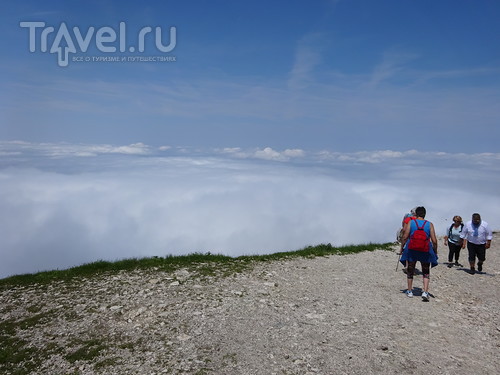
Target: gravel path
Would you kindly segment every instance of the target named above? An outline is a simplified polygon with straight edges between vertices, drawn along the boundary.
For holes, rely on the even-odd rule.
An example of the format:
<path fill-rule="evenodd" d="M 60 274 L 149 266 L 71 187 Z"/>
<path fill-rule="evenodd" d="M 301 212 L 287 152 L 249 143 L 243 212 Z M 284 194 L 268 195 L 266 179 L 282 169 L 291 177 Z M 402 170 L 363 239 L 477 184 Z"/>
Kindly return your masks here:
<path fill-rule="evenodd" d="M 430 302 L 423 302 L 417 289 L 422 286 L 420 275 L 415 278 L 415 298 L 404 296 L 406 279 L 400 268 L 396 271 L 397 256 L 395 252 L 380 250 L 349 255 L 265 262 L 234 276 L 199 278 L 185 269 L 169 274 L 161 271 L 135 272 L 83 280 L 73 284 L 57 283 L 43 287 L 19 287 L 1 292 L 1 328 L 31 353 L 32 368 L 28 361 L 0 369 L 2 374 L 13 373 L 13 369 L 28 368 L 24 373 L 41 374 L 200 374 L 402 374 L 498 374 L 500 367 L 500 256 L 498 240 L 494 240 L 481 274 L 471 275 L 462 267 L 447 268 L 443 263 L 431 271 Z M 441 246 L 440 262 L 446 261 L 446 250 Z M 460 260 L 466 265 L 465 251 Z"/>

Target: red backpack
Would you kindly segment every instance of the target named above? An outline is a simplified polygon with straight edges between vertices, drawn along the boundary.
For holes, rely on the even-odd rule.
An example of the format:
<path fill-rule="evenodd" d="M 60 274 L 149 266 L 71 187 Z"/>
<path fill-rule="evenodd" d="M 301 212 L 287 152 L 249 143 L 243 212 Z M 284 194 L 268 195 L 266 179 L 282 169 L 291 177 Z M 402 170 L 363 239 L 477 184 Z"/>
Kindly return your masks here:
<path fill-rule="evenodd" d="M 420 227 L 416 219 L 412 219 L 415 223 L 417 228 L 410 237 L 409 242 L 408 249 L 423 252 L 429 252 L 429 235 L 425 232 L 424 228 L 427 222 L 425 219 L 423 223 Z"/>

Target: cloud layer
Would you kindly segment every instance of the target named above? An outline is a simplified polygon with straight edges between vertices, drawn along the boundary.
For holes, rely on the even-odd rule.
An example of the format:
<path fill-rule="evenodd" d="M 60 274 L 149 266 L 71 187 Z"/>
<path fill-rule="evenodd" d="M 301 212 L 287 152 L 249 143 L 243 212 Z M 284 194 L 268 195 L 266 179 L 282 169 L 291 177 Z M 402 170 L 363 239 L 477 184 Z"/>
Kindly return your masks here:
<path fill-rule="evenodd" d="M 0 236 L 2 257 L 0 276 L 72 266 L 101 259 L 114 260 L 123 258 L 211 251 L 233 256 L 291 250 L 320 243 L 342 244 L 392 241 L 403 215 L 412 207 L 422 204 L 428 208 L 428 217 L 442 234 L 452 215 L 459 214 L 466 218 L 478 210 L 495 229 L 500 227 L 500 220 L 494 208 L 500 205 L 500 197 L 496 188 L 499 182 L 499 154 L 456 154 L 382 151 L 345 154 L 326 151 L 311 153 L 304 150 L 242 149 L 192 150 L 166 146 L 155 148 L 139 143 L 127 146 L 52 144 L 35 144 L 23 142 L 2 142 L 0 146 Z"/>

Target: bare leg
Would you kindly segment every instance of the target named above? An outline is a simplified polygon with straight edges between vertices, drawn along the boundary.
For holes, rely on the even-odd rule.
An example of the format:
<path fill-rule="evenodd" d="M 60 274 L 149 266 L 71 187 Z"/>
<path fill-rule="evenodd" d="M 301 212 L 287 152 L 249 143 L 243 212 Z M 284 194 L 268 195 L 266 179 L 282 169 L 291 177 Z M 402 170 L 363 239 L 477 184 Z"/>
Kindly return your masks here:
<path fill-rule="evenodd" d="M 428 277 L 424 277 L 423 280 L 423 290 L 426 292 L 428 292 L 429 288 L 430 279 Z"/>
<path fill-rule="evenodd" d="M 412 296 L 411 291 L 412 293 L 413 285 L 413 277 L 415 269 L 415 266 L 416 262 L 407 262 L 407 283 L 408 287 L 407 289 L 410 297 Z"/>

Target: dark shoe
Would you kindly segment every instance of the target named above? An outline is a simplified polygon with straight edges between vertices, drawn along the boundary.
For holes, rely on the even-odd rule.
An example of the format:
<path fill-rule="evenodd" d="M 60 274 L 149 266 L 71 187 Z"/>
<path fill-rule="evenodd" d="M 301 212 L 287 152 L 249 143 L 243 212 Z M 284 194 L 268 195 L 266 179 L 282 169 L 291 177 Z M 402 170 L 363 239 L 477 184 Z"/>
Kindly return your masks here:
<path fill-rule="evenodd" d="M 478 263 L 478 272 L 482 272 L 482 263 Z"/>
<path fill-rule="evenodd" d="M 455 266 L 459 267 L 463 267 L 462 263 L 461 265 L 457 260 L 455 263 Z"/>
<path fill-rule="evenodd" d="M 448 268 L 452 268 L 453 267 L 453 263 L 449 263 L 448 266 Z"/>
<path fill-rule="evenodd" d="M 474 275 L 476 271 L 475 272 L 475 268 L 471 267 L 470 271 L 468 272 L 472 275 Z"/>

